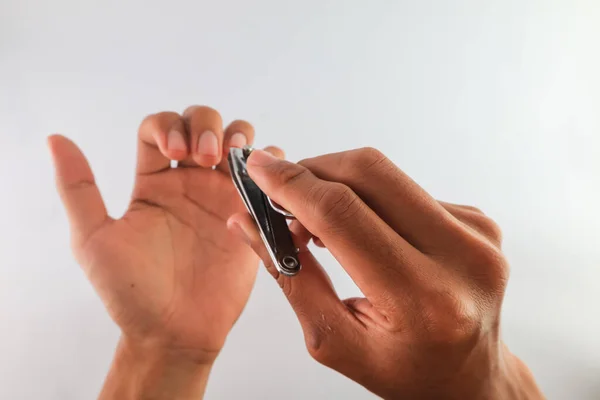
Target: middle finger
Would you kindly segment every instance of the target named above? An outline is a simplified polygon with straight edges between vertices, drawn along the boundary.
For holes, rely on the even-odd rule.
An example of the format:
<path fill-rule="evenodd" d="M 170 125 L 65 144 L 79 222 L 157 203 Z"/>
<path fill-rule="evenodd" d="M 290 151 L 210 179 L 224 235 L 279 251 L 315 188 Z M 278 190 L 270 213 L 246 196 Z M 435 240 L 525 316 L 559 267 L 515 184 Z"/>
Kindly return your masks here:
<path fill-rule="evenodd" d="M 197 165 L 208 168 L 217 165 L 221 161 L 222 155 L 223 132 L 222 119 L 218 111 L 206 106 L 191 106 L 184 111 L 183 117 L 190 140 L 189 147 L 190 153 L 190 157 L 183 162 L 184 165 L 189 166 Z"/>

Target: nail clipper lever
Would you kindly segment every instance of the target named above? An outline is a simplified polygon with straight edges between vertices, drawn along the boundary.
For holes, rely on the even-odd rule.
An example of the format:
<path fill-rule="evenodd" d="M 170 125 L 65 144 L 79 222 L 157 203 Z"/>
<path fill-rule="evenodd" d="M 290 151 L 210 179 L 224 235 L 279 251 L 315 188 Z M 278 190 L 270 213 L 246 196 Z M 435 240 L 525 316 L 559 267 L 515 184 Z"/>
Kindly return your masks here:
<path fill-rule="evenodd" d="M 233 181 L 249 212 L 257 224 L 261 237 L 274 264 L 279 272 L 287 276 L 294 276 L 300 271 L 301 267 L 298 257 L 298 251 L 293 242 L 287 223 L 286 218 L 293 218 L 293 215 L 273 204 L 269 197 L 255 184 L 248 174 L 246 167 L 246 161 L 253 149 L 248 146 L 241 148 L 231 148 L 228 157 L 228 161 Z"/>

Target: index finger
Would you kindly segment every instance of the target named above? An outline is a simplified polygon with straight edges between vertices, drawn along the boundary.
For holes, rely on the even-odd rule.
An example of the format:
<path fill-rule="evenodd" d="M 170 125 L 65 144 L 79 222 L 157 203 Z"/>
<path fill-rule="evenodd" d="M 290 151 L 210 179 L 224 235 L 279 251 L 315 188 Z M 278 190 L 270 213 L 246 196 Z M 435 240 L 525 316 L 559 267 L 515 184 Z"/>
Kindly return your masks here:
<path fill-rule="evenodd" d="M 264 192 L 276 202 L 291 212 L 306 228 L 323 242 L 367 297 L 375 301 L 392 293 L 398 292 L 398 285 L 402 283 L 408 284 L 419 270 L 418 266 L 424 262 L 424 256 L 396 233 L 348 187 L 342 184 L 319 179 L 303 166 L 278 159 L 256 149 L 248 159 L 247 164 L 249 175 Z"/>

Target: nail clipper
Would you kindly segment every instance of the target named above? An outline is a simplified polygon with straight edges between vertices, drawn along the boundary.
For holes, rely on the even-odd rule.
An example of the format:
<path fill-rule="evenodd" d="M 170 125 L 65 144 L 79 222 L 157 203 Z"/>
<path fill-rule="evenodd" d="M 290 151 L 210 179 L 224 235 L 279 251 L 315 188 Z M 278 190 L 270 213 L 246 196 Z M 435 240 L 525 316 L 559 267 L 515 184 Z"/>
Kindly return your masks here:
<path fill-rule="evenodd" d="M 298 250 L 294 244 L 286 219 L 294 219 L 293 215 L 276 204 L 258 187 L 248 174 L 246 166 L 246 162 L 253 149 L 249 145 L 242 148 L 231 148 L 228 157 L 228 161 L 233 181 L 246 207 L 256 223 L 265 246 L 277 270 L 285 276 L 295 276 L 302 268 L 298 258 Z"/>

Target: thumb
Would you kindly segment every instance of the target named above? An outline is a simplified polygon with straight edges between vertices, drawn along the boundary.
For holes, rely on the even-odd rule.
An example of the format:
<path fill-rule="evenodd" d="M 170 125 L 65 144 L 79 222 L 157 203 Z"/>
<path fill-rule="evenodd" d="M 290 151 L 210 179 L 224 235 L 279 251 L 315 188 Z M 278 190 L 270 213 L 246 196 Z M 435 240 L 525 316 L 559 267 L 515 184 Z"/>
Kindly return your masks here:
<path fill-rule="evenodd" d="M 108 217 L 104 203 L 97 187 L 90 167 L 84 155 L 72 141 L 61 135 L 53 135 L 48 138 L 48 145 L 54 162 L 57 189 L 67 213 L 71 228 L 71 232 L 74 243 L 81 244 L 103 224 L 107 221 Z"/>

